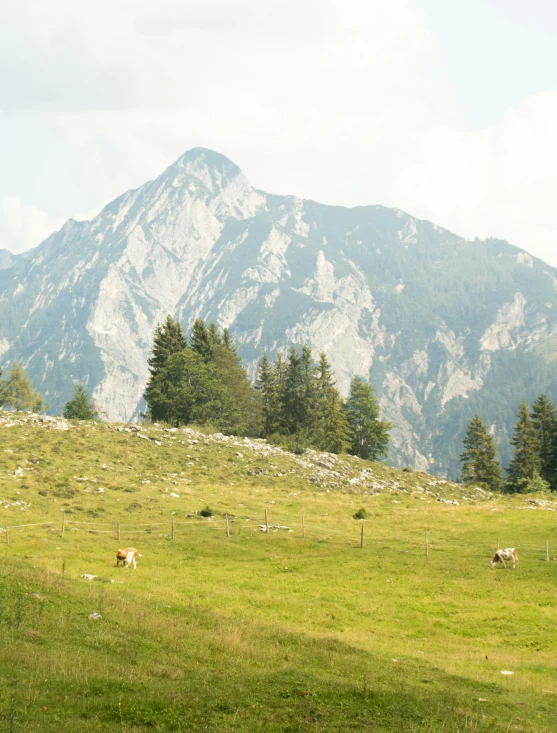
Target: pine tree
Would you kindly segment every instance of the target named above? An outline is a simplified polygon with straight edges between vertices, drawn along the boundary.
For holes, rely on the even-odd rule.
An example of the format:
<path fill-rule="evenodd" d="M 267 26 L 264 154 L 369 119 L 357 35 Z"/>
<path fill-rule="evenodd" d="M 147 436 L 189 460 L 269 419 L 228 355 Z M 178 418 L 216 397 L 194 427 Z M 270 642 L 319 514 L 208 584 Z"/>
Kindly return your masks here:
<path fill-rule="evenodd" d="M 350 395 L 346 404 L 349 423 L 353 434 L 352 453 L 366 459 L 374 461 L 388 452 L 389 432 L 392 427 L 391 423 L 380 420 L 379 408 L 375 399 L 371 385 L 356 376 L 351 382 Z"/>
<path fill-rule="evenodd" d="M 346 411 L 341 398 L 337 390 L 334 387 L 327 392 L 326 397 L 321 404 L 320 416 L 318 422 L 317 447 L 322 450 L 333 453 L 343 453 L 348 451 L 353 441 L 353 437 L 348 420 Z"/>
<path fill-rule="evenodd" d="M 315 388 L 314 428 L 312 438 L 316 446 L 321 450 L 336 453 L 346 452 L 352 444 L 353 438 L 345 409 L 340 395 L 335 386 L 332 369 L 324 351 L 320 355 Z"/>
<path fill-rule="evenodd" d="M 68 419 L 87 420 L 98 420 L 98 411 L 93 403 L 90 399 L 83 385 L 77 383 L 74 387 L 74 391 L 72 400 L 68 401 L 64 406 L 62 414 L 64 418 Z"/>
<path fill-rule="evenodd" d="M 557 413 L 554 406 L 545 394 L 541 394 L 536 400 L 533 405 L 531 415 L 532 423 L 537 435 L 538 441 L 538 455 L 540 462 L 540 475 L 542 479 L 548 483 L 553 490 L 557 489 Z"/>
<path fill-rule="evenodd" d="M 155 329 L 151 356 L 148 360 L 149 370 L 151 377 L 154 377 L 157 373 L 165 364 L 167 360 L 172 354 L 180 352 L 187 347 L 187 342 L 182 330 L 181 325 L 168 314 L 163 324 L 158 324 Z"/>
<path fill-rule="evenodd" d="M 224 344 L 214 344 L 212 348 L 212 357 L 210 364 L 215 366 L 220 381 L 227 389 L 231 397 L 231 404 L 235 406 L 229 417 L 229 430 L 244 435 L 258 436 L 261 432 L 262 426 L 262 418 L 261 399 L 259 394 L 250 381 L 247 373 L 234 349 L 227 348 Z"/>
<path fill-rule="evenodd" d="M 215 366 L 210 363 L 206 363 L 200 355 L 192 349 L 185 349 L 169 357 L 165 365 L 154 378 L 149 395 L 149 407 L 152 420 L 163 421 L 177 426 L 194 422 L 201 424 L 211 424 L 220 429 L 228 429 L 233 418 L 235 406 L 229 391 L 222 382 Z"/>
<path fill-rule="evenodd" d="M 258 370 L 258 374 L 255 385 L 261 397 L 261 405 L 263 421 L 262 431 L 265 438 L 266 437 L 277 431 L 279 420 L 278 410 L 279 408 L 277 397 L 277 387 L 273 370 L 265 350 L 259 362 Z"/>
<path fill-rule="evenodd" d="M 292 434 L 297 432 L 301 429 L 302 425 L 303 412 L 301 362 L 299 354 L 295 346 L 292 346 L 289 351 L 287 365 L 286 363 L 282 410 L 283 414 L 282 419 L 285 432 Z"/>
<path fill-rule="evenodd" d="M 212 353 L 212 345 L 209 330 L 202 319 L 198 318 L 194 324 L 190 340 L 190 345 L 192 349 L 202 357 L 205 362 L 207 362 L 211 359 Z"/>
<path fill-rule="evenodd" d="M 460 457 L 462 464 L 462 478 L 465 483 L 475 483 L 482 484 L 493 490 L 501 490 L 501 469 L 497 454 L 493 436 L 488 433 L 480 417 L 476 414 L 470 422 L 463 443 L 465 450 Z"/>
<path fill-rule="evenodd" d="M 275 361 L 273 365 L 274 401 L 274 419 L 272 432 L 286 434 L 288 430 L 287 409 L 288 405 L 287 394 L 287 373 L 288 365 L 281 350 L 278 350 Z"/>
<path fill-rule="evenodd" d="M 209 340 L 212 346 L 222 344 L 222 337 L 219 332 L 218 328 L 214 322 L 211 322 L 207 330 L 208 334 Z"/>
<path fill-rule="evenodd" d="M 8 372 L 7 378 L 3 380 L 2 397 L 3 405 L 10 407 L 16 411 L 25 411 L 42 412 L 45 408 L 43 397 L 33 389 L 32 383 L 22 366 L 18 362 L 14 362 Z"/>
<path fill-rule="evenodd" d="M 151 354 L 148 360 L 148 365 L 150 376 L 145 390 L 144 397 L 148 407 L 147 413 L 149 416 L 150 394 L 155 379 L 172 355 L 180 352 L 187 348 L 187 342 L 182 330 L 181 325 L 168 314 L 163 324 L 158 324 L 155 329 Z"/>
<path fill-rule="evenodd" d="M 224 347 L 233 352 L 237 354 L 237 350 L 229 331 L 226 327 L 225 329 L 224 327 L 222 337 L 222 343 Z"/>
<path fill-rule="evenodd" d="M 507 471 L 508 475 L 508 485 L 510 490 L 516 492 L 522 492 L 529 480 L 533 478 L 535 473 L 539 472 L 541 464 L 539 456 L 539 443 L 538 434 L 530 416 L 527 404 L 523 399 L 519 409 L 518 419 L 511 442 L 514 449 L 514 456 Z"/>

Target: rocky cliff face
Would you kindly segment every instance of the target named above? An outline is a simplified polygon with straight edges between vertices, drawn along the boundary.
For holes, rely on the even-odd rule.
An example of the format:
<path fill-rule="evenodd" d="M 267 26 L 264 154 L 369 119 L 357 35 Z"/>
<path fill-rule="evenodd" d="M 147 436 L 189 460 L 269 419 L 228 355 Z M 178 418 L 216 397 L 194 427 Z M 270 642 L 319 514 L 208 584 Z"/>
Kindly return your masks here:
<path fill-rule="evenodd" d="M 70 222 L 26 256 L 0 256 L 0 357 L 4 365 L 18 357 L 56 412 L 71 394 L 74 380 L 82 381 L 111 420 L 129 420 L 137 414 L 147 376 L 147 362 L 154 326 L 170 312 L 188 329 L 198 315 L 231 329 L 252 376 L 263 348 L 273 355 L 291 343 L 309 342 L 316 354 L 324 349 L 333 363 L 340 389 L 345 393 L 354 374 L 372 379 L 385 417 L 394 422 L 391 462 L 455 475 L 462 433 L 473 411 L 479 410 L 504 447 L 520 397 L 533 398 L 537 391 L 557 392 L 557 380 L 549 369 L 557 344 L 557 271 L 503 241 L 469 242 L 428 222 L 420 221 L 400 211 L 377 206 L 348 209 L 256 191 L 232 162 L 211 150 L 195 149 L 184 155 L 155 180 L 114 200 L 92 222 Z"/>

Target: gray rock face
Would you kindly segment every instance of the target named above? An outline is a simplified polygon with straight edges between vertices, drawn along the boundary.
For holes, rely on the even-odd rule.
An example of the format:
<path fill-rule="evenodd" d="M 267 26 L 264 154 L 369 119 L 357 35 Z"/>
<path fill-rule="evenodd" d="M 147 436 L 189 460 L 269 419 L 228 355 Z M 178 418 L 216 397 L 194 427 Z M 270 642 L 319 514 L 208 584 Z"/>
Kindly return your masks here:
<path fill-rule="evenodd" d="M 316 354 L 324 349 L 332 360 L 340 390 L 346 394 L 351 377 L 359 375 L 372 380 L 385 418 L 393 420 L 391 462 L 456 475 L 461 436 L 472 413 L 478 410 L 504 448 L 520 398 L 533 399 L 538 391 L 557 392 L 557 381 L 548 366 L 557 346 L 557 271 L 503 241 L 469 242 L 433 224 L 381 206 L 347 208 L 326 206 L 292 196 L 274 196 L 254 189 L 230 160 L 210 150 L 198 149 L 187 152 L 157 178 L 115 200 L 90 222 L 70 221 L 25 257 L 0 254 L 0 357 L 4 365 L 19 358 L 55 412 L 71 396 L 74 380 L 82 381 L 111 420 L 128 420 L 137 415 L 147 377 L 147 359 L 155 326 L 169 313 L 179 318 L 187 330 L 198 316 L 231 329 L 252 376 L 263 348 L 273 357 L 277 350 L 307 340 Z"/>

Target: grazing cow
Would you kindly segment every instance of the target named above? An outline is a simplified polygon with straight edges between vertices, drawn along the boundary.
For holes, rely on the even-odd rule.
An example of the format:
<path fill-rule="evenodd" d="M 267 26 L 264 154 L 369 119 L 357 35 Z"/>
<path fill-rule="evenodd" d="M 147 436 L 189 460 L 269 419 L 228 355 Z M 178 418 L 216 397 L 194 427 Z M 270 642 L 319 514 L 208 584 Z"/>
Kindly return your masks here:
<path fill-rule="evenodd" d="M 491 567 L 494 568 L 499 563 L 501 563 L 503 567 L 506 567 L 505 561 L 511 561 L 512 559 L 513 569 L 519 566 L 518 552 L 516 548 L 507 548 L 503 549 L 497 550 L 493 559 L 491 562 Z"/>
<path fill-rule="evenodd" d="M 122 548 L 117 551 L 116 559 L 117 561 L 116 565 L 117 567 L 122 563 L 124 567 L 129 567 L 132 563 L 135 570 L 136 568 L 136 557 L 141 557 L 136 548 Z"/>

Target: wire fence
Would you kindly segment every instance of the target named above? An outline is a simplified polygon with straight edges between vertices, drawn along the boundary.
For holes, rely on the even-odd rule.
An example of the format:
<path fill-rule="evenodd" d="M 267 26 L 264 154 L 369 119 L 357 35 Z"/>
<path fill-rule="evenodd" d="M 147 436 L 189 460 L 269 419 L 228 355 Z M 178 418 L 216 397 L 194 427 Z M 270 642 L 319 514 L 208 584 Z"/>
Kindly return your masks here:
<path fill-rule="evenodd" d="M 263 517 L 246 517 L 239 519 L 226 514 L 221 517 L 191 518 L 185 520 L 165 519 L 142 523 L 114 521 L 81 521 L 70 518 L 63 512 L 61 523 L 56 526 L 53 521 L 14 525 L 0 527 L 0 534 L 4 534 L 5 544 L 10 545 L 26 531 L 43 526 L 63 539 L 67 531 L 83 531 L 95 535 L 109 535 L 118 542 L 156 534 L 161 538 L 175 540 L 178 536 L 187 537 L 187 529 L 203 527 L 224 533 L 228 539 L 234 535 L 239 537 L 244 529 L 260 532 L 270 536 L 285 534 L 300 540 L 312 540 L 362 548 L 370 547 L 377 551 L 386 550 L 423 555 L 427 558 L 432 554 L 449 553 L 474 558 L 493 557 L 496 550 L 510 546 L 548 561 L 557 559 L 550 557 L 550 541 L 532 542 L 530 537 L 523 542 L 516 538 L 508 545 L 498 539 L 464 542 L 456 542 L 452 537 L 428 530 L 424 531 L 422 537 L 410 532 L 398 537 L 388 534 L 380 536 L 380 527 L 359 521 L 353 531 L 344 526 L 334 526 L 314 521 L 308 522 L 305 515 L 296 518 L 274 517 L 270 520 L 266 509 Z"/>

